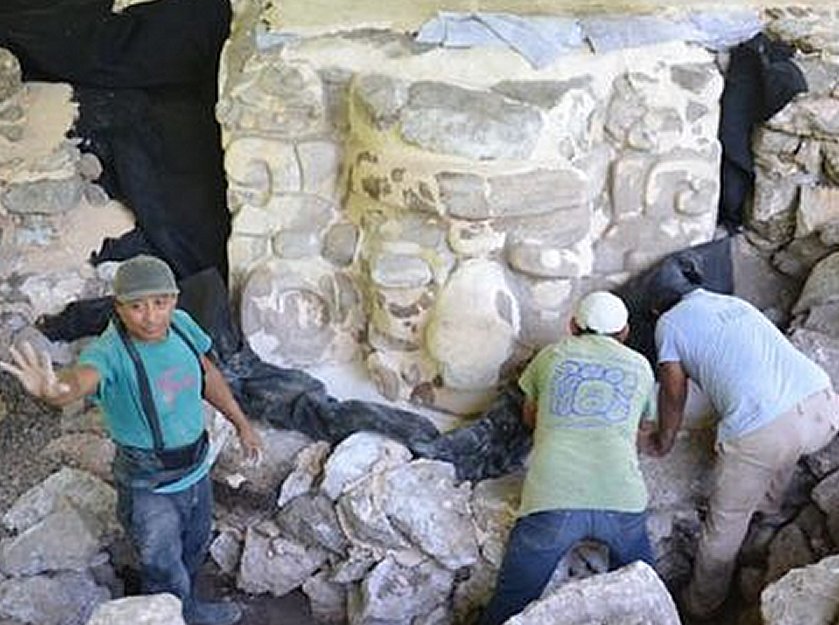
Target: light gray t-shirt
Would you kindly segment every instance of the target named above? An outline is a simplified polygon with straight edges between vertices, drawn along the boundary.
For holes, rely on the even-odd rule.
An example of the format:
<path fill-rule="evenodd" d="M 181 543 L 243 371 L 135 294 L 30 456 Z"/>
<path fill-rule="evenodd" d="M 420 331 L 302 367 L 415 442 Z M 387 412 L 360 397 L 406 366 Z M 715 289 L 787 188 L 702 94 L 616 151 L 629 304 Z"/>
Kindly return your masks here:
<path fill-rule="evenodd" d="M 686 296 L 658 320 L 655 334 L 659 363 L 680 362 L 685 371 L 707 394 L 721 420 L 717 435 L 719 441 L 744 435 L 766 424 L 807 397 L 830 386 L 831 382 L 825 371 L 795 348 L 777 328 L 758 310 L 747 302 L 738 298 L 697 289 Z"/>

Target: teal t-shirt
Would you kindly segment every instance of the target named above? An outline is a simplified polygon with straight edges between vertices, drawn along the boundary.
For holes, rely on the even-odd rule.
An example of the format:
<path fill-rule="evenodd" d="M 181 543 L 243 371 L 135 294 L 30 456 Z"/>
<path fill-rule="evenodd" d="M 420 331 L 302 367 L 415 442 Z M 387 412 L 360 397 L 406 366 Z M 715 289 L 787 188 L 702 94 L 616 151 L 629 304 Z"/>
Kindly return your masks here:
<path fill-rule="evenodd" d="M 567 338 L 540 351 L 520 377 L 519 384 L 528 399 L 536 401 L 538 407 L 533 448 L 523 490 L 519 516 L 545 510 L 564 509 L 585 509 L 639 512 L 647 507 L 647 492 L 639 467 L 636 446 L 636 436 L 641 416 L 654 418 L 656 413 L 653 371 L 649 362 L 641 355 L 611 337 L 586 334 Z"/>
<path fill-rule="evenodd" d="M 203 406 L 201 397 L 203 373 L 199 362 L 190 348 L 178 334 L 170 329 L 164 341 L 149 343 L 134 340 L 148 377 L 159 418 L 165 448 L 172 448 L 192 444 L 204 430 Z M 82 351 L 78 363 L 96 368 L 101 380 L 92 399 L 102 407 L 105 424 L 112 438 L 119 444 L 146 449 L 154 449 L 153 437 L 143 411 L 135 368 L 112 321 L 101 335 Z M 199 353 L 205 353 L 211 348 L 211 339 L 184 311 L 174 310 L 173 322 L 189 339 Z M 208 467 L 200 467 L 177 483 L 163 488 L 160 492 L 173 492 L 186 487 L 205 475 Z"/>

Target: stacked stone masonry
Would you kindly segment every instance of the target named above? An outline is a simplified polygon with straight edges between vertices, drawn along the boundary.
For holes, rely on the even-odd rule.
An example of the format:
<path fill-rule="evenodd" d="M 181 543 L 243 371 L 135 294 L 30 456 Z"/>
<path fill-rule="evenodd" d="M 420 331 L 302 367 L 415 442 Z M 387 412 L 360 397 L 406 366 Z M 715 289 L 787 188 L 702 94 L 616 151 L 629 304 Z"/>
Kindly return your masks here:
<path fill-rule="evenodd" d="M 511 51 L 483 50 L 486 62 L 475 72 L 476 51 L 423 46 L 396 32 L 358 31 L 289 39 L 279 45 L 243 27 L 225 56 L 219 116 L 224 128 L 234 234 L 229 244 L 235 281 L 243 292 L 243 327 L 257 353 L 272 363 L 299 366 L 362 358 L 381 395 L 390 400 L 406 400 L 461 414 L 479 410 L 504 378 L 536 349 L 562 333 L 572 299 L 593 286 L 610 286 L 669 252 L 711 239 L 715 227 L 720 147 L 715 135 L 723 80 L 712 53 L 698 46 L 675 42 L 598 54 L 582 49 L 537 72 Z"/>

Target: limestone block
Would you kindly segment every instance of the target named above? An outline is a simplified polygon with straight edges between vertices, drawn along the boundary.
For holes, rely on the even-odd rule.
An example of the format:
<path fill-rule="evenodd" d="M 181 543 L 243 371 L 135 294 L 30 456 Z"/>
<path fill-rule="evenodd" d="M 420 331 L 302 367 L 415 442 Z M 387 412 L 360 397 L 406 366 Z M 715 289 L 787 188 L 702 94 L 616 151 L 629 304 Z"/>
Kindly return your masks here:
<path fill-rule="evenodd" d="M 423 258 L 406 254 L 380 254 L 371 259 L 370 277 L 375 285 L 384 288 L 401 288 L 412 289 L 428 285 L 432 280 L 433 276 L 431 268 Z"/>
<path fill-rule="evenodd" d="M 113 480 L 111 465 L 115 452 L 115 446 L 111 439 L 100 434 L 82 432 L 66 434 L 52 440 L 41 452 L 44 456 L 64 465 L 79 469 L 90 473 L 104 481 L 109 482 Z"/>
<path fill-rule="evenodd" d="M 471 506 L 473 513 L 476 537 L 480 548 L 481 556 L 496 569 L 500 568 L 508 535 L 515 521 L 520 501 L 523 477 L 520 472 L 499 478 L 482 480 L 476 483 L 472 495 Z"/>
<path fill-rule="evenodd" d="M 363 478 L 341 495 L 336 503 L 336 510 L 341 527 L 353 546 L 374 553 L 380 558 L 389 551 L 412 552 L 412 546 L 399 529 L 392 524 L 383 507 L 382 495 L 385 479 L 382 473 L 375 473 Z"/>
<path fill-rule="evenodd" d="M 277 233 L 272 238 L 272 251 L 277 257 L 287 259 L 304 259 L 319 256 L 321 248 L 321 242 L 320 238 L 317 234 L 310 232 L 298 230 L 286 230 Z"/>
<path fill-rule="evenodd" d="M 273 259 L 261 264 L 252 271 L 245 282 L 242 294 L 242 328 L 251 346 L 262 359 L 280 366 L 291 364 L 302 366 L 318 363 L 331 355 L 338 334 L 345 329 L 350 332 L 358 320 L 354 310 L 358 303 L 347 290 L 353 286 L 335 274 L 329 265 L 310 259 L 301 261 Z"/>
<path fill-rule="evenodd" d="M 247 531 L 237 581 L 237 587 L 247 592 L 256 594 L 266 592 L 278 597 L 283 596 L 297 588 L 326 562 L 327 552 L 320 548 L 306 546 L 280 536 L 278 528 L 271 522 L 266 521 L 256 525 L 250 526 Z"/>
<path fill-rule="evenodd" d="M 251 493 L 273 498 L 278 487 L 292 471 L 296 455 L 312 441 L 307 436 L 299 432 L 291 430 L 283 430 L 257 422 L 254 427 L 263 440 L 264 450 L 262 462 L 255 466 L 248 465 L 238 442 L 225 446 L 220 453 L 212 472 L 213 479 L 247 491 Z"/>
<path fill-rule="evenodd" d="M 823 152 L 825 173 L 833 184 L 839 183 L 839 145 L 832 143 L 824 144 Z"/>
<path fill-rule="evenodd" d="M 574 168 L 559 169 L 537 169 L 520 173 L 482 177 L 472 173 L 442 172 L 436 175 L 441 202 L 448 214 L 461 219 L 485 219 L 495 217 L 512 217 L 542 214 L 574 207 L 584 203 L 589 198 L 589 181 L 584 173 Z"/>
<path fill-rule="evenodd" d="M 224 90 L 217 106 L 217 117 L 225 128 L 242 132 L 284 137 L 295 137 L 322 132 L 326 126 L 326 116 L 324 87 L 319 75 L 311 65 L 302 61 L 283 58 L 281 49 L 274 48 L 273 50 L 253 52 L 245 61 L 240 74 L 235 77 L 235 84 Z"/>
<path fill-rule="evenodd" d="M 107 535 L 117 535 L 122 531 L 116 520 L 116 493 L 113 488 L 98 478 L 88 473 L 70 468 L 63 468 L 20 496 L 2 518 L 5 527 L 14 532 L 23 532 L 41 521 L 51 514 L 64 508 L 69 505 L 98 519 L 105 526 Z"/>
<path fill-rule="evenodd" d="M 284 193 L 270 197 L 263 209 L 268 216 L 268 226 L 273 233 L 282 230 L 292 230 L 308 232 L 318 234 L 322 232 L 336 215 L 340 209 L 334 201 L 314 195 L 306 194 L 291 194 Z"/>
<path fill-rule="evenodd" d="M 408 101 L 401 113 L 401 134 L 405 140 L 429 151 L 462 156 L 476 160 L 493 159 L 523 159 L 530 156 L 542 126 L 541 116 L 535 109 L 508 99 L 498 94 L 469 90 L 442 83 L 424 81 L 412 84 L 409 89 Z"/>
<path fill-rule="evenodd" d="M 304 545 L 320 547 L 334 554 L 342 555 L 346 552 L 348 545 L 347 539 L 341 528 L 331 500 L 323 492 L 306 493 L 294 498 L 281 508 L 274 518 L 276 524 L 283 536 L 294 540 Z"/>
<path fill-rule="evenodd" d="M 356 106 L 363 110 L 375 127 L 380 130 L 385 130 L 395 125 L 399 120 L 400 111 L 408 101 L 408 83 L 380 74 L 366 74 L 358 77 L 353 86 Z"/>
<path fill-rule="evenodd" d="M 678 146 L 684 130 L 684 124 L 680 112 L 675 108 L 676 104 L 666 106 L 667 100 L 656 100 L 656 96 L 661 97 L 663 93 L 654 89 L 662 86 L 658 77 L 648 74 L 636 75 L 623 74 L 613 81 L 611 96 L 607 108 L 605 128 L 609 135 L 621 146 L 626 146 L 643 152 L 663 152 Z"/>
<path fill-rule="evenodd" d="M 9 576 L 30 576 L 48 572 L 67 570 L 83 571 L 91 565 L 94 555 L 105 547 L 99 542 L 105 528 L 92 516 L 85 517 L 72 507 L 66 507 L 51 514 L 16 537 L 7 539 L 0 543 L 0 571 Z"/>
<path fill-rule="evenodd" d="M 679 625 L 680 621 L 675 605 L 667 589 L 651 567 L 641 562 L 637 562 L 612 572 L 565 584 L 554 593 L 530 605 L 523 612 L 509 619 L 510 625 L 535 625 L 545 623 L 557 625 L 583 625 L 591 623 L 601 623 L 615 625 L 619 623 L 637 623 L 647 625 Z"/>
<path fill-rule="evenodd" d="M 459 577 L 454 589 L 452 600 L 452 610 L 456 623 L 476 623 L 485 606 L 489 603 L 496 582 L 497 570 L 485 560 L 481 560 L 475 566 L 468 568 L 468 575 L 465 579 Z"/>
<path fill-rule="evenodd" d="M 670 67 L 670 73 L 671 79 L 676 85 L 697 95 L 702 95 L 713 81 L 719 78 L 719 72 L 713 63 L 686 63 L 682 64 L 676 64 Z"/>
<path fill-rule="evenodd" d="M 776 581 L 789 571 L 813 563 L 814 555 L 811 550 L 807 537 L 801 529 L 794 523 L 790 523 L 782 528 L 775 536 L 769 548 L 766 576 L 766 582 Z"/>
<path fill-rule="evenodd" d="M 384 474 L 381 494 L 382 508 L 390 521 L 413 545 L 445 567 L 453 571 L 461 567 L 475 564 L 478 556 L 478 548 L 469 506 L 471 487 L 467 481 L 456 487 L 454 466 L 446 462 L 431 460 L 418 460 L 389 469 Z"/>
<path fill-rule="evenodd" d="M 372 432 L 359 432 L 349 436 L 338 444 L 324 466 L 324 476 L 321 486 L 322 491 L 334 500 L 347 490 L 370 474 L 384 471 L 392 467 L 398 466 L 410 460 L 411 454 L 407 448 L 393 440 Z"/>
<path fill-rule="evenodd" d="M 499 252 L 503 249 L 506 239 L 506 233 L 495 226 L 490 220 L 484 221 L 469 221 L 451 220 L 447 240 L 450 247 L 457 255 L 467 257 L 488 257 Z"/>
<path fill-rule="evenodd" d="M 370 322 L 378 333 L 385 335 L 389 339 L 395 339 L 404 348 L 416 348 L 420 346 L 424 337 L 424 332 L 434 301 L 432 292 L 425 288 L 421 287 L 413 289 L 379 289 L 375 294 L 370 315 Z"/>
<path fill-rule="evenodd" d="M 339 625 L 347 622 L 347 592 L 345 586 L 330 581 L 328 573 L 321 571 L 305 581 L 302 586 L 303 593 L 307 596 L 311 613 L 315 620 L 320 623 L 332 623 Z"/>
<path fill-rule="evenodd" d="M 521 311 L 521 342 L 532 348 L 541 347 L 556 340 L 567 331 L 573 302 L 573 279 L 542 279 L 516 273 L 513 280 Z"/>
<path fill-rule="evenodd" d="M 836 110 L 835 98 L 812 96 L 793 100 L 766 123 L 769 128 L 797 135 L 830 140 L 839 134 L 839 114 Z"/>
<path fill-rule="evenodd" d="M 713 220 L 709 221 L 707 227 L 704 222 L 693 224 L 676 220 L 664 220 L 645 217 L 626 219 L 609 227 L 601 238 L 594 244 L 594 269 L 597 273 L 612 274 L 624 271 L 637 271 L 647 268 L 650 264 L 672 252 L 710 240 L 713 230 Z M 649 241 L 657 241 L 654 248 L 649 245 Z M 691 229 L 692 224 L 696 230 Z"/>
<path fill-rule="evenodd" d="M 718 170 L 719 164 L 719 151 L 715 150 L 711 155 L 702 155 L 694 153 L 672 153 L 661 158 L 649 171 L 644 201 L 645 211 L 648 215 L 668 215 L 674 213 L 690 217 L 715 213 L 719 194 Z"/>
<path fill-rule="evenodd" d="M 378 391 L 386 398 L 392 401 L 415 399 L 419 403 L 434 405 L 434 389 L 428 387 L 438 372 L 438 367 L 429 357 L 418 351 L 394 351 L 383 345 L 378 345 L 374 342 L 373 347 L 378 348 L 368 356 L 365 363 L 370 376 Z M 372 342 L 377 337 L 371 337 Z"/>
<path fill-rule="evenodd" d="M 790 339 L 796 347 L 825 370 L 829 376 L 835 389 L 839 383 L 839 340 L 834 336 L 815 331 L 804 329 L 797 329 L 791 334 Z"/>
<path fill-rule="evenodd" d="M 473 390 L 491 387 L 497 382 L 500 368 L 512 353 L 514 342 L 520 328 L 520 317 L 517 301 L 507 283 L 502 266 L 495 262 L 472 258 L 462 263 L 453 273 L 438 295 L 427 330 L 427 348 L 430 355 L 439 363 L 445 385 L 454 389 Z"/>
<path fill-rule="evenodd" d="M 821 186 L 816 187 L 802 186 L 800 192 L 796 224 L 795 236 L 800 238 L 820 230 L 823 226 L 833 223 L 839 222 L 839 188 L 835 187 Z"/>
<path fill-rule="evenodd" d="M 706 155 L 690 151 L 676 151 L 655 157 L 640 155 L 625 156 L 616 162 L 611 181 L 611 190 L 614 215 L 617 220 L 631 219 L 640 215 L 662 218 L 673 214 L 689 218 L 715 214 L 719 190 L 718 175 L 718 150 Z"/>
<path fill-rule="evenodd" d="M 181 602 L 176 596 L 166 593 L 122 598 L 104 602 L 96 607 L 87 625 L 113 625 L 117 623 L 131 623 L 135 625 L 185 625 L 181 610 Z"/>
<path fill-rule="evenodd" d="M 796 64 L 802 71 L 806 80 L 809 94 L 825 96 L 830 95 L 839 83 L 839 63 L 829 57 L 823 57 L 820 55 L 810 57 L 806 56 L 798 56 L 794 59 Z"/>
<path fill-rule="evenodd" d="M 355 257 L 359 236 L 358 228 L 354 224 L 347 222 L 341 222 L 333 225 L 327 230 L 324 236 L 322 255 L 326 259 L 340 267 L 345 267 L 351 264 Z"/>
<path fill-rule="evenodd" d="M 0 48 L 0 104 L 15 95 L 23 89 L 22 75 L 20 65 L 16 57 L 8 50 L 4 48 Z"/>
<path fill-rule="evenodd" d="M 770 176 L 757 169 L 754 188 L 754 198 L 750 208 L 747 212 L 745 221 L 747 226 L 771 241 L 781 244 L 789 240 L 793 235 L 795 227 L 795 209 L 799 186 L 796 181 L 781 177 Z"/>
<path fill-rule="evenodd" d="M 233 574 L 238 567 L 241 558 L 243 538 L 240 532 L 230 529 L 220 531 L 209 547 L 209 552 L 212 559 L 225 574 Z"/>
<path fill-rule="evenodd" d="M 839 301 L 839 253 L 833 253 L 820 261 L 815 265 L 805 283 L 798 300 L 793 308 L 793 314 L 800 314 L 821 306 Z"/>
<path fill-rule="evenodd" d="M 298 143 L 297 152 L 302 172 L 302 191 L 326 198 L 337 198 L 339 191 L 337 187 L 337 183 L 342 154 L 339 146 L 331 141 L 309 141 Z"/>
<path fill-rule="evenodd" d="M 782 7 L 774 8 L 769 15 L 774 18 L 767 25 L 768 33 L 794 45 L 805 52 L 821 51 L 833 54 L 839 53 L 839 45 L 836 40 L 839 35 L 839 24 L 834 13 L 830 9 L 830 5 L 815 5 L 811 7 Z"/>
<path fill-rule="evenodd" d="M 232 139 L 225 149 L 224 165 L 229 185 L 229 192 L 236 205 L 264 206 L 272 195 L 284 192 L 300 192 L 302 188 L 302 174 L 295 147 L 290 143 L 258 137 L 244 136 Z"/>
<path fill-rule="evenodd" d="M 110 599 L 110 593 L 106 588 L 98 586 L 89 572 L 60 572 L 55 575 L 13 578 L 0 582 L 0 617 L 23 623 L 37 623 L 41 625 L 85 625 L 94 609 L 97 605 Z"/>
<path fill-rule="evenodd" d="M 286 503 L 295 497 L 311 490 L 323 471 L 323 467 L 330 450 L 330 445 L 325 441 L 319 441 L 302 449 L 295 458 L 293 470 L 283 482 L 277 500 L 277 507 L 281 508 Z"/>
<path fill-rule="evenodd" d="M 594 258 L 590 244 L 585 240 L 563 249 L 544 244 L 540 241 L 532 241 L 524 240 L 508 243 L 506 252 L 508 261 L 513 268 L 530 276 L 545 278 L 578 278 L 591 273 Z"/>
<path fill-rule="evenodd" d="M 10 212 L 16 214 L 39 214 L 52 215 L 64 213 L 73 208 L 81 201 L 84 186 L 82 181 L 77 175 L 59 180 L 50 179 L 33 181 L 28 183 L 17 183 L 8 185 L 0 196 L 0 205 Z"/>
<path fill-rule="evenodd" d="M 439 605 L 444 603 L 453 582 L 453 573 L 428 560 L 412 566 L 403 566 L 389 556 L 381 561 L 366 578 L 361 586 L 361 596 L 359 604 L 351 611 L 350 622 L 359 623 L 384 621 L 409 624 L 414 617 L 426 615 Z"/>
<path fill-rule="evenodd" d="M 268 237 L 260 236 L 241 235 L 233 234 L 230 238 L 228 244 L 228 257 L 234 274 L 242 277 L 254 267 L 265 260 L 269 253 L 270 249 L 270 243 Z"/>
<path fill-rule="evenodd" d="M 546 131 L 542 133 L 539 143 L 552 142 L 551 152 L 556 151 L 561 157 L 570 160 L 589 152 L 601 134 L 603 112 L 601 103 L 592 89 L 593 76 L 587 73 L 560 81 L 539 80 L 535 81 L 503 81 L 493 86 L 493 90 L 509 97 L 544 110 Z"/>
<path fill-rule="evenodd" d="M 17 58 L 10 52 L 4 48 L 0 48 L 0 140 L 6 140 L 10 142 L 16 142 L 22 140 L 26 118 L 24 107 L 25 86 L 22 81 L 21 69 Z"/>
<path fill-rule="evenodd" d="M 47 313 L 55 314 L 60 311 L 67 303 L 85 297 L 88 282 L 79 272 L 71 269 L 26 276 L 19 288 L 29 301 L 36 315 Z"/>
<path fill-rule="evenodd" d="M 505 80 L 493 85 L 493 90 L 509 98 L 527 103 L 547 111 L 558 107 L 563 100 L 578 91 L 589 87 L 592 82 L 592 76 L 587 75 L 573 77 L 567 80 Z"/>
<path fill-rule="evenodd" d="M 839 604 L 839 556 L 831 556 L 815 564 L 791 571 L 776 582 L 767 586 L 761 595 L 761 616 L 765 625 L 794 625 L 805 622 L 812 625 L 834 625 L 837 608 Z"/>
<path fill-rule="evenodd" d="M 260 237 L 270 233 L 276 229 L 275 218 L 264 206 L 243 205 L 233 216 L 232 221 L 232 233 L 235 235 L 243 235 L 249 237 Z"/>

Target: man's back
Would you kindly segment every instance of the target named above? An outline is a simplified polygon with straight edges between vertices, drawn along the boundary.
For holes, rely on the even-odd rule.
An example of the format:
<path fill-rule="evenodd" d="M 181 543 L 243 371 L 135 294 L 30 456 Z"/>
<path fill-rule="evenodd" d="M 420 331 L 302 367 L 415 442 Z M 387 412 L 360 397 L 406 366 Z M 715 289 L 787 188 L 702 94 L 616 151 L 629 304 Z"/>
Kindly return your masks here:
<path fill-rule="evenodd" d="M 603 509 L 636 512 L 645 509 L 647 495 L 638 467 L 635 439 L 641 414 L 654 414 L 653 377 L 649 363 L 640 355 L 611 337 L 587 334 L 568 338 L 542 350 L 526 369 L 519 382 L 527 396 L 538 400 L 534 446 L 523 494 L 520 514 L 549 509 Z"/>
<path fill-rule="evenodd" d="M 829 386 L 830 380 L 824 371 L 795 348 L 769 320 L 750 304 L 738 298 L 696 289 L 659 319 L 656 329 L 659 362 L 680 362 L 687 375 L 698 383 L 708 395 L 721 419 L 718 436 L 721 440 L 745 434 L 765 424 L 806 397 Z"/>

